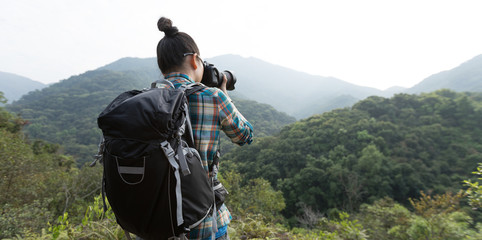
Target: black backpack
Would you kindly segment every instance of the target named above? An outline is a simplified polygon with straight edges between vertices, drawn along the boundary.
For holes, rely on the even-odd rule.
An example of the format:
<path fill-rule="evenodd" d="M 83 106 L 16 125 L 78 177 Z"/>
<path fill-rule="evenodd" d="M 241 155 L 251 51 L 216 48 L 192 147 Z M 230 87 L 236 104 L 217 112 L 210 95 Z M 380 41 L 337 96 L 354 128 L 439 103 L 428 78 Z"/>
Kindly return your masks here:
<path fill-rule="evenodd" d="M 214 179 L 208 176 L 202 165 L 198 151 L 194 148 L 194 144 L 188 111 L 187 96 L 205 87 L 198 84 L 185 85 L 178 89 L 174 88 L 171 83 L 166 80 L 160 80 L 153 83 L 150 89 L 128 91 L 121 94 L 111 102 L 99 116 L 97 120 L 99 128 L 103 131 L 103 141 L 99 148 L 98 158 L 101 158 L 104 167 L 103 190 L 116 217 L 118 224 L 125 230 L 145 239 L 166 239 L 180 236 L 199 224 L 208 216 L 213 216 L 213 223 L 215 228 L 216 215 L 216 206 L 214 198 L 213 185 Z M 156 83 L 170 84 L 172 88 L 157 88 Z"/>

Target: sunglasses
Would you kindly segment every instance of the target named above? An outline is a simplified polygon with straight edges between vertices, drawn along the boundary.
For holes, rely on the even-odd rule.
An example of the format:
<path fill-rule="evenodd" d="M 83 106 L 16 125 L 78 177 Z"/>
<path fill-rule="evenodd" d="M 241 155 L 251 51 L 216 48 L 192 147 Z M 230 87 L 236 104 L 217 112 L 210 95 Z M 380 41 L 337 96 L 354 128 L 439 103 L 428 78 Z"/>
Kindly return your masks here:
<path fill-rule="evenodd" d="M 187 55 L 193 55 L 197 53 L 185 53 L 184 52 L 183 57 L 189 56 Z M 198 56 L 200 55 L 196 55 L 197 59 L 201 61 L 203 63 L 205 62 Z"/>

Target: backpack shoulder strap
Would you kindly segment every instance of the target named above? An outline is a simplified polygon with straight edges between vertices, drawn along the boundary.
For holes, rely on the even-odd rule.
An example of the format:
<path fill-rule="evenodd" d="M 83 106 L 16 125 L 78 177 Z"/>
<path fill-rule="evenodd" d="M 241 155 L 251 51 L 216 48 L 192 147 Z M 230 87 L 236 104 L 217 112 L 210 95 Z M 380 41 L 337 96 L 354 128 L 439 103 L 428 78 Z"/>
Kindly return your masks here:
<path fill-rule="evenodd" d="M 154 88 L 156 88 L 158 83 L 161 84 L 167 85 L 171 87 L 171 88 L 175 88 L 174 87 L 173 83 L 165 79 L 160 79 L 158 80 L 157 80 L 151 83 L 151 89 Z"/>
<path fill-rule="evenodd" d="M 181 87 L 185 89 L 184 90 L 186 94 L 186 96 L 188 96 L 192 94 L 205 88 L 207 88 L 206 86 L 200 83 L 190 83 L 192 84 L 184 85 Z"/>
<path fill-rule="evenodd" d="M 186 118 L 185 127 L 186 131 L 185 132 L 185 138 L 189 146 L 195 148 L 193 135 L 192 131 L 192 127 L 189 115 L 188 107 L 186 103 L 185 110 Z M 205 88 L 206 88 L 206 86 L 202 84 L 198 83 L 194 83 L 190 84 L 181 86 L 181 89 L 185 91 L 186 98 L 190 95 Z"/>

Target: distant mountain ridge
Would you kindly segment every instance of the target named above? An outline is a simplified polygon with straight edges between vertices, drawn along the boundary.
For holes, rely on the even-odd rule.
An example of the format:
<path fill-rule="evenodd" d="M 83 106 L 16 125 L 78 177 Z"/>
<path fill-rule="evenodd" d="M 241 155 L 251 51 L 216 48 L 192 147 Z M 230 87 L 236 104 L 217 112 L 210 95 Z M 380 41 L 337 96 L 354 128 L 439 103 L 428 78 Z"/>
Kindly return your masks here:
<path fill-rule="evenodd" d="M 445 88 L 460 92 L 468 91 L 475 92 L 482 92 L 482 54 L 481 54 L 463 63 L 459 66 L 449 70 L 434 74 L 425 79 L 421 82 L 406 91 L 410 93 L 431 92 L 440 89 Z"/>
<path fill-rule="evenodd" d="M 238 78 L 237 91 L 249 98 L 261 102 L 267 103 L 282 111 L 286 112 L 299 119 L 318 114 L 337 108 L 350 107 L 355 103 L 369 96 L 379 96 L 388 98 L 399 93 L 410 93 L 431 92 L 441 89 L 449 89 L 460 92 L 482 92 L 482 55 L 477 56 L 450 70 L 435 74 L 423 80 L 418 84 L 409 89 L 395 86 L 382 91 L 378 89 L 355 85 L 336 78 L 330 77 L 315 76 L 271 64 L 255 58 L 244 58 L 233 55 L 224 55 L 207 60 L 215 64 L 218 68 L 234 70 Z"/>
<path fill-rule="evenodd" d="M 266 62 L 256 58 L 246 58 L 236 55 L 223 55 L 205 60 L 214 64 L 220 70 L 230 70 L 234 72 L 237 78 L 236 89 L 229 94 L 236 96 L 241 97 L 272 105 L 277 109 L 299 118 L 307 117 L 313 114 L 328 111 L 334 108 L 350 106 L 359 100 L 371 95 L 387 96 L 391 96 L 392 93 L 379 90 L 374 88 L 359 86 L 331 77 L 326 77 L 316 76 L 293 70 Z M 140 71 L 149 72 L 149 75 L 156 79 L 162 76 L 157 66 L 157 62 L 155 58 L 124 58 L 102 67 L 98 69 L 104 69 L 118 71 Z M 339 96 L 346 96 L 341 105 L 333 100 L 341 98 Z M 327 102 L 333 102 L 333 106 L 324 104 Z"/>
<path fill-rule="evenodd" d="M 157 65 L 157 61 L 156 58 L 144 58 L 126 57 L 106 65 L 97 69 L 98 70 L 124 71 L 150 71 L 154 74 L 160 77 L 162 74 Z"/>
<path fill-rule="evenodd" d="M 269 63 L 253 57 L 246 58 L 236 55 L 224 55 L 204 60 L 216 65 L 221 70 L 230 70 L 234 72 L 238 80 L 235 90 L 229 93 L 234 97 L 248 99 L 271 105 L 278 110 L 289 114 L 299 119 L 308 117 L 314 114 L 319 114 L 337 108 L 349 107 L 358 101 L 370 96 L 390 97 L 398 93 L 411 93 L 430 92 L 440 89 L 445 88 L 460 92 L 467 91 L 482 91 L 482 55 L 477 56 L 453 69 L 435 74 L 425 79 L 413 87 L 408 89 L 400 87 L 392 87 L 383 91 L 373 88 L 355 85 L 333 77 L 325 77 L 312 75 Z M 148 82 L 162 78 L 162 74 L 158 68 L 156 58 L 140 58 L 126 57 L 101 67 L 96 70 L 107 70 L 119 72 L 128 72 L 143 78 Z"/>
<path fill-rule="evenodd" d="M 380 95 L 384 95 L 383 91 L 373 88 L 358 86 L 333 77 L 324 77 L 312 75 L 269 63 L 255 58 L 245 58 L 233 55 L 224 55 L 207 60 L 214 64 L 220 69 L 228 69 L 234 71 L 238 79 L 237 87 L 236 91 L 238 91 L 247 97 L 254 100 L 270 104 L 276 108 L 298 118 L 302 118 L 310 116 L 316 113 L 323 113 L 316 110 L 320 106 L 341 96 L 348 96 L 345 106 L 349 106 L 357 101 L 373 94 Z M 323 110 L 330 110 L 341 106 L 332 107 L 328 106 Z"/>
<path fill-rule="evenodd" d="M 21 76 L 16 74 L 4 72 L 0 72 L 0 91 L 3 92 L 9 103 L 17 100 L 21 98 L 21 96 L 31 91 L 45 87 L 47 85 L 40 82 L 35 81 L 26 77 Z"/>
<path fill-rule="evenodd" d="M 223 55 L 204 60 L 214 64 L 220 70 L 230 70 L 234 72 L 237 78 L 236 88 L 230 95 L 249 99 L 268 104 L 299 119 L 322 113 L 337 108 L 349 107 L 358 101 L 370 96 L 390 97 L 398 93 L 411 93 L 430 92 L 445 88 L 460 92 L 467 91 L 482 92 L 482 54 L 451 70 L 441 72 L 428 77 L 412 88 L 392 87 L 383 91 L 378 89 L 356 85 L 333 77 L 325 77 L 312 75 L 269 63 L 253 57 L 246 58 L 236 55 Z M 148 73 L 152 79 L 163 77 L 157 66 L 156 58 L 124 58 L 100 68 L 117 71 L 134 71 Z"/>

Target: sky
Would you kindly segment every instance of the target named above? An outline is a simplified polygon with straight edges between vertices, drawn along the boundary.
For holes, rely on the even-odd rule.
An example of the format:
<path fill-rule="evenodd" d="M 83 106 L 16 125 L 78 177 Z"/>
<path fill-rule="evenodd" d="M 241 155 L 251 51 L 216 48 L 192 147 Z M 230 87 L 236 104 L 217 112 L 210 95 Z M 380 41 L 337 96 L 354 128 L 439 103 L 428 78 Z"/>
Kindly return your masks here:
<path fill-rule="evenodd" d="M 315 75 L 337 78 L 357 85 L 377 88 L 382 90 L 394 86 L 411 87 L 433 74 L 456 67 L 462 63 L 482 53 L 482 0 L 402 0 L 298 0 L 294 1 L 274 0 L 53 0 L 0 0 L 0 71 L 14 73 L 44 83 L 53 83 L 105 65 L 124 57 L 155 58 L 157 42 L 165 35 L 157 29 L 157 20 L 162 16 L 170 18 L 176 27 L 192 36 L 200 49 L 201 57 L 208 58 L 226 54 L 235 54 L 244 57 L 254 57 L 278 65 Z"/>

